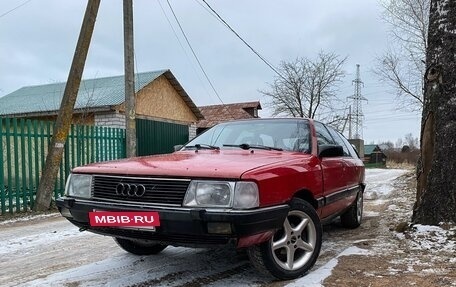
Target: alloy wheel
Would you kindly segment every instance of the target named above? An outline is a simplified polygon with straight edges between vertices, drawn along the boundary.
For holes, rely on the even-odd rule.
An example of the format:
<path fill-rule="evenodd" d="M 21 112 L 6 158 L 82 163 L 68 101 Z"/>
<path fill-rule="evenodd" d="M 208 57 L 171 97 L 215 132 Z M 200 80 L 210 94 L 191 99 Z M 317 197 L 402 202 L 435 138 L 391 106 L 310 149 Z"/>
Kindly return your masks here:
<path fill-rule="evenodd" d="M 291 210 L 284 222 L 282 229 L 278 231 L 270 241 L 273 257 L 276 263 L 283 269 L 291 271 L 299 269 L 305 265 L 312 257 L 317 241 L 317 233 L 315 225 L 309 215 L 302 211 L 298 210 Z"/>

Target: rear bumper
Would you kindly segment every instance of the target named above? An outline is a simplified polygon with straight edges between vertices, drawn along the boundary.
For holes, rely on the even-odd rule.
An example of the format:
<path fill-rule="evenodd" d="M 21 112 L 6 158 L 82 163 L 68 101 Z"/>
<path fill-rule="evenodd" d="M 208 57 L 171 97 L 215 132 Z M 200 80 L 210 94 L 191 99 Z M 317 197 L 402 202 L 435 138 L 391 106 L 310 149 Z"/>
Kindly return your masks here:
<path fill-rule="evenodd" d="M 242 211 L 195 208 L 188 208 L 138 205 L 85 200 L 63 197 L 56 200 L 59 211 L 71 222 L 82 229 L 104 235 L 134 239 L 144 239 L 151 240 L 166 244 L 178 246 L 205 247 L 216 245 L 224 245 L 232 243 L 239 247 L 244 247 L 260 243 L 270 238 L 274 231 L 281 228 L 289 209 L 289 205 L 283 205 Z M 94 210 L 113 211 L 155 211 L 159 213 L 160 225 L 155 231 L 125 229 L 109 227 L 90 227 L 88 213 Z M 228 232 L 218 233 L 207 226 L 222 225 L 228 228 Z"/>

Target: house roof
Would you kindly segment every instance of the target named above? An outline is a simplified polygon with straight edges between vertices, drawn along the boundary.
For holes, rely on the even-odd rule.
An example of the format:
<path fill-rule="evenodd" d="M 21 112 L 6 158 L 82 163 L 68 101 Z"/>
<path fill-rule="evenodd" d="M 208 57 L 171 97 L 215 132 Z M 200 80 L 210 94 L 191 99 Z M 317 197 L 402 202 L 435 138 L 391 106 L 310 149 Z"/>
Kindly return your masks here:
<path fill-rule="evenodd" d="M 382 151 L 378 145 L 372 144 L 374 145 L 364 145 L 364 154 L 369 155 L 367 154 L 372 154 L 374 152 L 382 152 Z"/>
<path fill-rule="evenodd" d="M 229 120 L 233 120 L 253 118 L 254 117 L 245 110 L 251 108 L 261 109 L 261 105 L 259 101 L 255 101 L 253 102 L 247 102 L 227 104 L 218 105 L 200 106 L 199 108 L 205 119 L 200 121 L 196 124 L 198 128 L 204 128 L 211 127 L 219 123 L 224 122 Z"/>
<path fill-rule="evenodd" d="M 0 115 L 5 116 L 32 116 L 54 114 L 58 111 L 60 106 L 66 84 L 65 82 L 51 84 L 23 87 L 1 98 L 0 99 Z M 82 80 L 80 86 L 74 110 L 76 111 L 87 110 L 95 111 L 104 110 L 109 110 L 114 106 L 121 104 L 125 101 L 125 94 L 124 75 L 100 78 Z M 165 76 L 189 107 L 198 119 L 203 119 L 202 114 L 169 69 L 135 74 L 135 94 L 151 82 L 163 75 Z"/>

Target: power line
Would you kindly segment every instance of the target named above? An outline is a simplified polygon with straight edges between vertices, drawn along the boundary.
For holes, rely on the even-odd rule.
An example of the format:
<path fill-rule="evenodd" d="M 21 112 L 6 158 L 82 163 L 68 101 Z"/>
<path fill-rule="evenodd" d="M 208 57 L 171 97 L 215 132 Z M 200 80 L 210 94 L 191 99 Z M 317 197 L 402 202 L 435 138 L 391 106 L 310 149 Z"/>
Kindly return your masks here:
<path fill-rule="evenodd" d="M 162 12 L 166 19 L 169 25 L 185 56 L 196 76 L 201 84 L 204 90 L 209 97 L 210 95 L 199 74 L 192 63 L 190 59 L 190 57 L 184 47 L 180 39 L 177 34 L 177 33 L 172 24 L 162 5 L 160 0 L 157 1 L 160 7 Z"/>
<path fill-rule="evenodd" d="M 219 20 L 241 40 L 253 53 L 257 56 L 273 71 L 279 76 L 285 80 L 289 81 L 270 63 L 261 55 L 236 32 L 216 11 L 205 1 L 207 0 L 202 0 L 211 11 L 216 15 Z"/>
<path fill-rule="evenodd" d="M 206 6 L 202 4 L 197 0 L 194 0 L 195 2 L 205 10 L 215 19 L 220 22 L 219 18 L 212 12 L 210 12 L 212 11 L 208 9 L 207 6 Z"/>
<path fill-rule="evenodd" d="M 169 7 L 178 25 L 180 30 L 184 37 L 190 49 L 198 64 L 200 68 L 210 85 L 217 97 L 223 105 L 224 103 L 214 86 L 209 78 L 200 61 L 190 43 L 173 9 L 169 1 L 170 0 L 166 0 Z"/>
<path fill-rule="evenodd" d="M 0 15 L 0 19 L 1 18 L 21 7 L 32 1 L 33 0 L 28 0 L 10 10 Z"/>

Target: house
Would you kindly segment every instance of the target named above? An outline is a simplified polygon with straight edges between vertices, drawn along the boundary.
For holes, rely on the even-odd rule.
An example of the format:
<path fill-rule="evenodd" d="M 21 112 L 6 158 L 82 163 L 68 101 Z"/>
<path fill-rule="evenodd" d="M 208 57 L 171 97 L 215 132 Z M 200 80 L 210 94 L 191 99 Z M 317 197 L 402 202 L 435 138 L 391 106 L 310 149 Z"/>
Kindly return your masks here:
<path fill-rule="evenodd" d="M 151 72 L 139 73 L 135 75 L 136 115 L 140 118 L 149 118 L 187 124 L 195 123 L 204 117 L 169 69 Z M 94 125 L 104 125 L 125 128 L 125 122 L 125 95 L 124 75 L 100 78 L 82 80 L 74 110 L 73 122 Z M 5 96 L 0 99 L 0 116 L 51 120 L 55 120 L 58 113 L 66 82 L 23 87 Z"/>
<path fill-rule="evenodd" d="M 166 144 L 166 148 L 155 151 L 141 152 L 139 155 L 172 151 L 172 144 L 184 143 L 196 134 L 196 122 L 204 118 L 200 111 L 169 69 L 141 73 L 135 74 L 135 86 L 137 129 L 138 145 L 140 145 L 143 136 L 152 137 Z M 117 76 L 82 80 L 74 110 L 72 123 L 77 124 L 125 128 L 125 94 L 124 75 Z M 66 83 L 62 82 L 43 85 L 23 87 L 5 96 L 0 99 L 0 117 L 21 118 L 55 121 L 61 102 Z M 145 147 L 153 145 L 150 139 L 142 145 Z M 138 152 L 142 149 L 138 146 Z"/>
<path fill-rule="evenodd" d="M 201 133 L 207 129 L 219 123 L 231 120 L 245 119 L 254 118 L 258 118 L 258 110 L 262 109 L 259 101 L 255 101 L 251 102 L 247 102 L 227 104 L 218 105 L 200 106 L 199 109 L 203 115 L 204 119 L 199 121 L 196 125 L 197 129 L 197 134 Z"/>
<path fill-rule="evenodd" d="M 373 144 L 371 145 L 364 145 L 364 163 L 367 164 L 377 164 L 386 165 L 386 160 L 387 156 L 385 154 L 378 145 Z"/>

